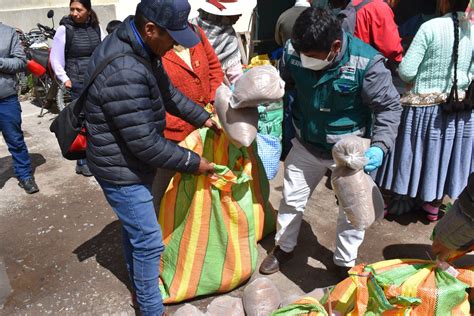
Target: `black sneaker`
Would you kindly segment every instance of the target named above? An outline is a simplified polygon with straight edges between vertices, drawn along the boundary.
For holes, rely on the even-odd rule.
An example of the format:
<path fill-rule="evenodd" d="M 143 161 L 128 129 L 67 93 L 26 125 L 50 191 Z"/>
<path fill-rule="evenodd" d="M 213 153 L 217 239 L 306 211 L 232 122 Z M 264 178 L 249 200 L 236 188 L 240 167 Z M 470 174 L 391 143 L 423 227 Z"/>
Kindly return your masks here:
<path fill-rule="evenodd" d="M 82 166 L 76 165 L 76 170 L 75 168 L 76 174 L 81 174 L 86 177 L 90 177 L 94 175 L 90 172 L 90 171 L 87 165 L 87 164 L 83 165 L 80 165 Z"/>
<path fill-rule="evenodd" d="M 39 192 L 39 189 L 33 178 L 29 178 L 24 180 L 19 180 L 19 181 L 18 185 L 25 190 L 25 192 L 29 194 L 33 194 Z"/>

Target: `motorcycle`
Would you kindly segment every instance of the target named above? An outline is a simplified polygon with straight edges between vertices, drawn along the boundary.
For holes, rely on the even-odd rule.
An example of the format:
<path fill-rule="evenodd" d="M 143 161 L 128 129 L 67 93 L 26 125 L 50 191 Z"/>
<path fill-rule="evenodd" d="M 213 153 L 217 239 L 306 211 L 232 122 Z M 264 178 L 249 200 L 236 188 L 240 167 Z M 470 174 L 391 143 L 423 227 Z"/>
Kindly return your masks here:
<path fill-rule="evenodd" d="M 32 102 L 42 108 L 39 117 L 44 116 L 55 104 L 60 112 L 70 99 L 69 93 L 62 84 L 57 80 L 49 60 L 50 49 L 48 41 L 53 39 L 56 32 L 54 26 L 54 11 L 50 10 L 46 16 L 52 20 L 52 28 L 48 26 L 38 23 L 36 28 L 31 30 L 27 33 L 19 31 L 19 36 L 27 57 L 27 69 L 28 73 L 32 74 L 34 92 L 35 100 Z"/>

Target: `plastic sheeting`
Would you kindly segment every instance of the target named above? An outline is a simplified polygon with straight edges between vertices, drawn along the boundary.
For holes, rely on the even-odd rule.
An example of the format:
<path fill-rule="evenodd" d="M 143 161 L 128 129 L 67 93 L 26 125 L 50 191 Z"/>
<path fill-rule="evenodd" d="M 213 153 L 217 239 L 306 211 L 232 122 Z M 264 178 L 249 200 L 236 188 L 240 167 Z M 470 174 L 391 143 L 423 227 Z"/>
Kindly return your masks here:
<path fill-rule="evenodd" d="M 346 136 L 334 146 L 332 151 L 333 157 L 336 163 L 336 167 L 332 173 L 331 182 L 335 193 L 338 199 L 339 204 L 343 209 L 353 227 L 360 230 L 364 230 L 371 226 L 376 220 L 383 217 L 384 207 L 384 201 L 381 193 L 371 177 L 365 173 L 363 169 L 367 162 L 367 159 L 364 154 L 369 145 L 369 140 L 354 136 Z"/>

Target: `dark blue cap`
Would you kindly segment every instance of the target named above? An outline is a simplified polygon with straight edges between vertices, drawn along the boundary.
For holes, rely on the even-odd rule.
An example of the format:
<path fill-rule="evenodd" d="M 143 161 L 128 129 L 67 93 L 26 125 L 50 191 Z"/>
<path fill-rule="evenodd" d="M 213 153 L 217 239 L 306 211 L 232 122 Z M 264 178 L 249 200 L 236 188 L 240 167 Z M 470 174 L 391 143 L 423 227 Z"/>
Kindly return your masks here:
<path fill-rule="evenodd" d="M 184 47 L 189 48 L 193 47 L 199 43 L 199 38 L 195 32 L 190 27 L 188 21 L 188 16 L 191 9 L 190 5 L 187 0 L 142 0 L 138 5 L 137 9 L 143 14 L 143 16 L 157 25 L 165 29 L 176 42 Z"/>

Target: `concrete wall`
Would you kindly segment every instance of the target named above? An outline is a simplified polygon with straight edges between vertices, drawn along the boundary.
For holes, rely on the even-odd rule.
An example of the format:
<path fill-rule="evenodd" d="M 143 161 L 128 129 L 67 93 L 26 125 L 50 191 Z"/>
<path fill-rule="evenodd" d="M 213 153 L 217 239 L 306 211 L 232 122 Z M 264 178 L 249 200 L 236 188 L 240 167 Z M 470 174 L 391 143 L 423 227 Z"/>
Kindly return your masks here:
<path fill-rule="evenodd" d="M 5 24 L 21 29 L 24 31 L 28 31 L 33 28 L 36 28 L 36 24 L 39 23 L 49 26 L 53 26 L 51 20 L 47 18 L 47 14 L 48 10 L 52 9 L 55 11 L 55 15 L 54 19 L 56 28 L 58 27 L 60 19 L 65 15 L 69 14 L 69 7 L 48 7 L 46 8 L 40 8 L 9 11 L 0 11 L 0 21 Z M 109 21 L 115 19 L 116 15 L 116 10 L 115 5 L 99 5 L 94 7 L 94 9 L 98 14 L 103 30 Z"/>
<path fill-rule="evenodd" d="M 55 9 L 55 16 L 56 26 L 62 16 L 68 14 L 68 0 L 0 0 L 0 22 L 25 30 L 29 30 L 36 27 L 36 23 L 40 23 L 51 26 L 51 22 L 46 18 L 46 14 L 49 9 Z M 94 10 L 96 10 L 104 30 L 106 25 L 110 20 L 116 19 L 123 20 L 129 15 L 133 15 L 139 0 L 92 0 Z M 237 31 L 242 32 L 247 31 L 252 11 L 250 9 L 238 22 L 235 27 Z M 199 0 L 189 0 L 193 4 Z"/>
<path fill-rule="evenodd" d="M 116 9 L 117 14 L 117 18 L 121 20 L 125 19 L 129 15 L 133 15 L 135 11 L 137 4 L 141 1 L 137 0 L 119 0 L 117 4 L 116 3 L 117 11 Z M 235 27 L 238 32 L 243 32 L 248 30 L 249 22 L 252 14 L 252 10 L 248 10 L 237 23 Z M 198 0 L 188 0 L 192 5 L 198 3 L 203 2 Z"/>
<path fill-rule="evenodd" d="M 133 15 L 135 13 L 136 5 L 141 1 L 137 0 L 119 0 L 117 4 L 116 3 L 117 11 L 116 9 L 118 19 L 122 20 L 129 15 Z M 252 14 L 252 10 L 250 8 L 239 20 L 235 26 L 236 30 L 239 32 L 243 32 L 248 30 L 249 22 Z M 202 1 L 197 0 L 187 0 L 193 5 Z"/>

